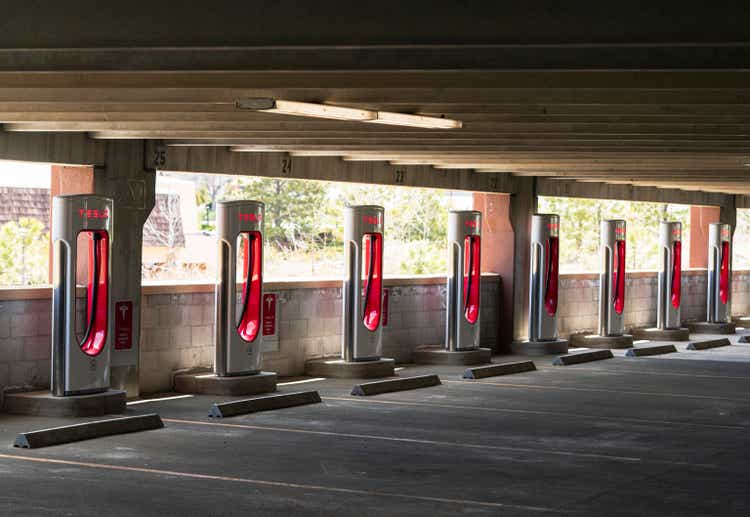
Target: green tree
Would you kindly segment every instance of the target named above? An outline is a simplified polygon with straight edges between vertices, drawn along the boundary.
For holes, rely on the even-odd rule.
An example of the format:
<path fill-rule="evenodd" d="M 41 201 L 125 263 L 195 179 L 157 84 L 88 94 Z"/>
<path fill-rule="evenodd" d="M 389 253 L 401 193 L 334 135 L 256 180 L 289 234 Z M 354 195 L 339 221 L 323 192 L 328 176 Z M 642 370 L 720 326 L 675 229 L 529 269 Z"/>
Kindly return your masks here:
<path fill-rule="evenodd" d="M 30 285 L 45 284 L 48 280 L 49 234 L 44 231 L 44 223 L 36 218 L 23 217 L 16 221 L 9 221 L 0 228 L 0 285 Z"/>
<path fill-rule="evenodd" d="M 255 178 L 239 178 L 225 187 L 225 199 L 237 198 L 258 200 L 265 203 L 265 232 L 268 244 L 282 251 L 289 252 L 314 249 L 325 245 L 326 237 L 320 229 L 319 219 L 324 212 L 327 188 L 326 183 L 311 181 Z"/>
<path fill-rule="evenodd" d="M 539 212 L 556 213 L 561 217 L 560 232 L 560 267 L 562 272 L 598 272 L 600 267 L 600 238 L 599 231 L 600 221 L 604 219 L 624 219 L 627 223 L 627 270 L 657 269 L 658 265 L 658 225 L 661 220 L 681 221 L 683 225 L 683 241 L 688 242 L 690 233 L 689 222 L 689 205 L 679 205 L 611 200 L 547 197 L 541 197 L 539 204 Z M 683 267 L 688 264 L 688 254 L 683 254 Z"/>

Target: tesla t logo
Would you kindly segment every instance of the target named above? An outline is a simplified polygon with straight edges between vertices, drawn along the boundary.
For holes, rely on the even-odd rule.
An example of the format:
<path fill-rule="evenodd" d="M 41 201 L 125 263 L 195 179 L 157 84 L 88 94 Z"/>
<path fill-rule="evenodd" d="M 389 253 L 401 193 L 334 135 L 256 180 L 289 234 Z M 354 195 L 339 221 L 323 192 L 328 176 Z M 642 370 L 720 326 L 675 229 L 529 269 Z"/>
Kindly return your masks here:
<path fill-rule="evenodd" d="M 479 222 L 475 220 L 466 220 L 465 222 L 465 226 L 471 228 L 478 228 L 479 226 Z"/>
<path fill-rule="evenodd" d="M 239 213 L 238 216 L 239 221 L 248 222 L 257 222 L 262 220 L 262 214 L 258 213 Z"/>
<path fill-rule="evenodd" d="M 101 210 L 95 209 L 79 209 L 79 217 L 89 219 L 106 219 L 109 217 L 109 213 L 108 209 Z"/>
<path fill-rule="evenodd" d="M 377 225 L 381 224 L 380 218 L 379 216 L 375 216 L 363 215 L 363 223 L 373 225 Z"/>

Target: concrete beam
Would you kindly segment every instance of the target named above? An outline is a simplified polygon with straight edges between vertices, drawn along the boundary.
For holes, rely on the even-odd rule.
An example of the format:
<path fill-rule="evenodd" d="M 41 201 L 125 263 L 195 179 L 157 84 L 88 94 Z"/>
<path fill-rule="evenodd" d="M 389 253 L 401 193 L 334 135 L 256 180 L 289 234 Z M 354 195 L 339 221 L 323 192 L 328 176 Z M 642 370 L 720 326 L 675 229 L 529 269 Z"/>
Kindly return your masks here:
<path fill-rule="evenodd" d="M 215 0 L 209 10 L 199 3 L 176 6 L 171 3 L 142 0 L 114 3 L 91 0 L 78 0 L 71 5 L 61 2 L 49 3 L 41 12 L 35 2 L 6 0 L 0 42 L 2 48 L 170 47 L 211 46 L 231 47 L 329 45 L 470 44 L 514 43 L 518 45 L 565 43 L 569 44 L 606 43 L 611 45 L 660 42 L 674 44 L 662 45 L 664 53 L 677 46 L 674 42 L 737 42 L 750 41 L 744 6 L 741 2 L 720 2 L 707 9 L 703 5 L 670 0 L 646 4 L 624 3 L 613 10 L 611 6 L 593 2 L 572 3 L 561 10 L 558 2 L 548 0 L 534 3 L 504 1 L 485 3 L 480 10 L 470 3 L 453 0 L 414 0 L 407 3 L 397 0 L 381 0 L 376 10 L 366 3 L 326 0 L 310 3 L 291 0 L 260 0 L 250 3 L 239 3 L 229 0 Z M 734 52 L 717 52 L 711 55 L 717 67 Z M 649 58 L 650 52 L 632 52 L 642 60 Z M 542 59 L 546 52 L 537 52 L 529 60 Z M 506 58 L 501 52 L 496 59 Z"/>
<path fill-rule="evenodd" d="M 93 140 L 81 133 L 21 133 L 0 131 L 0 159 L 7 160 L 24 161 L 71 165 L 104 165 L 106 143 Z"/>
<path fill-rule="evenodd" d="M 225 147 L 200 147 L 178 146 L 162 147 L 157 143 L 150 143 L 149 148 L 154 150 L 160 148 L 165 152 L 165 160 L 158 168 L 165 171 L 231 174 L 268 177 L 336 181 L 456 190 L 511 193 L 515 191 L 516 178 L 506 173 L 478 173 L 469 169 L 441 170 L 422 165 L 392 165 L 386 162 L 360 161 L 345 161 L 337 157 L 299 157 L 277 152 L 234 152 Z"/>
<path fill-rule="evenodd" d="M 649 187 L 639 187 L 628 185 L 590 182 L 581 182 L 544 178 L 539 177 L 537 181 L 537 194 L 541 196 L 572 197 L 599 199 L 611 199 L 663 203 L 715 206 L 734 206 L 733 195 L 698 191 L 688 191 L 676 189 Z"/>

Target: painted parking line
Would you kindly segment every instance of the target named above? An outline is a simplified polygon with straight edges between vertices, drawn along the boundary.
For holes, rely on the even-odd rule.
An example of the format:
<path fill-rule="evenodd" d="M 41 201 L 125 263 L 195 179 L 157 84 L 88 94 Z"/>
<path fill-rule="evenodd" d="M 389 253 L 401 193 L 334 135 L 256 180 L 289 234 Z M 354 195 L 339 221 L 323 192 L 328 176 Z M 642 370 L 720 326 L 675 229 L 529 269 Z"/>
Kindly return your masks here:
<path fill-rule="evenodd" d="M 618 370 L 607 368 L 595 368 L 575 366 L 574 368 L 566 369 L 553 368 L 551 367 L 537 366 L 537 370 L 548 372 L 579 372 L 583 371 L 619 375 L 643 375 L 666 376 L 691 377 L 715 379 L 728 380 L 750 380 L 750 376 L 729 376 L 708 374 L 672 372 L 667 371 L 637 370 L 626 369 Z M 747 366 L 750 370 L 750 361 Z M 660 360 L 667 360 L 665 359 L 657 359 Z"/>
<path fill-rule="evenodd" d="M 457 499 L 371 490 L 354 489 L 341 487 L 295 483 L 228 476 L 224 476 L 151 468 L 78 461 L 20 455 L 0 454 L 0 459 L 55 465 L 63 465 L 84 468 L 167 476 L 180 478 L 239 483 L 258 486 L 355 495 L 396 498 L 418 501 L 466 506 L 467 505 L 483 507 L 513 509 L 528 511 L 552 513 L 564 513 L 563 511 L 545 507 L 508 504 L 495 502 L 463 499 Z"/>
<path fill-rule="evenodd" d="M 701 428 L 735 430 L 745 432 L 750 430 L 750 426 L 734 425 L 712 424 L 663 420 L 644 419 L 628 417 L 615 417 L 595 415 L 588 415 L 575 412 L 564 412 L 544 410 L 529 410 L 513 408 L 491 408 L 479 406 L 444 404 L 440 403 L 401 401 L 397 400 L 348 397 L 334 397 L 322 397 L 323 401 L 343 401 L 364 404 L 370 403 L 375 404 L 384 404 L 408 406 L 424 408 L 429 407 L 456 410 L 468 410 L 479 413 L 485 412 L 509 413 L 526 415 L 555 416 L 567 418 L 630 423 L 639 424 L 668 425 L 687 427 L 697 427 Z"/>
<path fill-rule="evenodd" d="M 670 465 L 697 466 L 705 468 L 717 468 L 717 464 L 697 464 L 693 462 L 683 462 L 607 454 L 547 450 L 537 448 L 502 446 L 478 444 L 449 442 L 434 440 L 351 433 L 312 430 L 297 428 L 279 427 L 244 424 L 164 418 L 164 422 L 175 424 L 209 426 L 257 431 L 298 433 L 302 434 L 341 438 L 350 438 L 360 440 L 374 440 L 434 446 L 526 453 L 545 455 L 598 459 L 626 463 L 642 463 Z"/>
<path fill-rule="evenodd" d="M 619 390 L 602 388 L 584 387 L 575 387 L 555 385 L 541 385 L 510 383 L 504 383 L 488 381 L 443 380 L 444 383 L 464 384 L 473 385 L 478 384 L 509 388 L 547 390 L 587 392 L 600 393 L 623 394 L 671 397 L 693 399 L 718 400 L 750 403 L 750 398 L 736 398 L 717 396 L 662 392 L 647 392 L 631 390 Z"/>

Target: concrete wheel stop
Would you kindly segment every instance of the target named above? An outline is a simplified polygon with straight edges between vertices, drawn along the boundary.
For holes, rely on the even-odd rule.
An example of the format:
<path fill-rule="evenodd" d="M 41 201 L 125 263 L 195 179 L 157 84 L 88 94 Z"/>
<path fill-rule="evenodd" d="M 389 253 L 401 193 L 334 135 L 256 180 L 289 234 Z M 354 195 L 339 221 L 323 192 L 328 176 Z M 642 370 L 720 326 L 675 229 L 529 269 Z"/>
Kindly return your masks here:
<path fill-rule="evenodd" d="M 466 369 L 462 377 L 465 379 L 478 379 L 527 372 L 537 370 L 533 361 L 519 361 L 517 362 L 510 362 L 477 367 Z"/>
<path fill-rule="evenodd" d="M 450 351 L 441 346 L 422 346 L 416 348 L 412 354 L 412 361 L 417 364 L 446 365 L 459 365 L 457 366 L 484 364 L 490 363 L 492 353 L 490 349 L 486 348 L 480 348 L 469 350 Z"/>
<path fill-rule="evenodd" d="M 659 329 L 654 327 L 648 328 L 636 328 L 632 329 L 632 334 L 636 340 L 666 341 L 689 341 L 690 337 L 690 332 L 688 328 L 670 329 Z"/>
<path fill-rule="evenodd" d="M 238 396 L 268 393 L 276 391 L 277 383 L 277 374 L 270 372 L 262 372 L 250 375 L 220 377 L 211 372 L 198 372 L 194 373 L 177 374 L 174 378 L 174 385 L 175 391 L 181 393 L 214 395 L 221 396 Z"/>
<path fill-rule="evenodd" d="M 3 407 L 6 412 L 14 414 L 25 415 L 59 417 L 91 417 L 124 413 L 126 408 L 126 392 L 118 390 L 108 390 L 103 392 L 91 394 L 59 397 L 53 395 L 46 390 L 38 391 L 16 392 L 5 393 Z"/>
<path fill-rule="evenodd" d="M 640 357 L 658 355 L 678 352 L 674 344 L 664 344 L 662 345 L 658 345 L 644 346 L 628 349 L 625 354 L 626 357 Z"/>
<path fill-rule="evenodd" d="M 553 361 L 553 365 L 560 366 L 565 366 L 607 359 L 612 359 L 614 356 L 610 350 L 605 350 L 599 349 L 597 350 L 593 350 L 563 355 L 557 358 Z"/>
<path fill-rule="evenodd" d="M 307 375 L 315 377 L 340 378 L 359 378 L 361 379 L 391 377 L 395 375 L 395 360 L 388 358 L 381 358 L 377 360 L 365 361 L 348 362 L 340 358 L 331 358 L 329 359 L 319 359 L 311 360 L 306 363 L 305 370 Z"/>
<path fill-rule="evenodd" d="M 157 414 L 145 414 L 83 423 L 46 429 L 22 433 L 18 434 L 14 442 L 14 447 L 25 448 L 37 448 L 74 442 L 107 436 L 159 429 L 164 427 L 162 420 Z"/>
<path fill-rule="evenodd" d="M 570 342 L 573 347 L 578 347 L 604 349 L 626 349 L 633 347 L 633 336 L 629 334 L 624 334 L 617 336 L 606 336 L 590 333 L 577 333 L 570 336 Z"/>
<path fill-rule="evenodd" d="M 368 396 L 391 392 L 402 391 L 430 387 L 442 384 L 437 374 L 432 374 L 375 381 L 355 385 L 351 391 L 351 395 L 358 396 Z"/>
<path fill-rule="evenodd" d="M 519 341 L 511 343 L 511 349 L 513 353 L 534 356 L 540 356 L 554 354 L 564 354 L 568 352 L 569 346 L 568 340 L 560 339 L 555 340 L 543 341 Z"/>
<path fill-rule="evenodd" d="M 223 418 L 252 413 L 286 408 L 315 403 L 320 403 L 321 399 L 318 391 L 304 391 L 300 392 L 284 393 L 242 400 L 229 401 L 221 403 L 216 403 L 211 406 L 208 416 L 214 418 Z"/>
<path fill-rule="evenodd" d="M 736 323 L 714 323 L 705 321 L 707 322 L 692 322 L 688 323 L 688 328 L 691 333 L 706 334 L 734 334 L 736 331 Z"/>
<path fill-rule="evenodd" d="M 718 339 L 707 340 L 701 341 L 695 341 L 688 344 L 687 349 L 690 350 L 703 350 L 732 345 L 728 338 L 720 338 Z"/>

